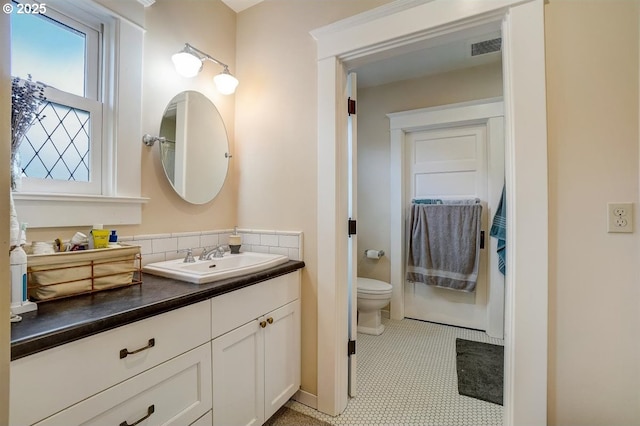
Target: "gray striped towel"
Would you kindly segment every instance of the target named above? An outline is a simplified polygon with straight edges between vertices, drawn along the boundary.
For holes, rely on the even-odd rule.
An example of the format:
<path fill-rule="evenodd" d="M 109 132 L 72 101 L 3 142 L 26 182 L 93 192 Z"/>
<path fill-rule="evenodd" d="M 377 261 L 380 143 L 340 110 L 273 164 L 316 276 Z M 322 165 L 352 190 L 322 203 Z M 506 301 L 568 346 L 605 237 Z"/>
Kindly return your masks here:
<path fill-rule="evenodd" d="M 411 207 L 408 225 L 408 252 L 406 280 L 444 288 L 469 292 L 473 292 L 477 283 L 480 248 L 481 214 L 482 210 L 481 204 L 413 204 Z"/>

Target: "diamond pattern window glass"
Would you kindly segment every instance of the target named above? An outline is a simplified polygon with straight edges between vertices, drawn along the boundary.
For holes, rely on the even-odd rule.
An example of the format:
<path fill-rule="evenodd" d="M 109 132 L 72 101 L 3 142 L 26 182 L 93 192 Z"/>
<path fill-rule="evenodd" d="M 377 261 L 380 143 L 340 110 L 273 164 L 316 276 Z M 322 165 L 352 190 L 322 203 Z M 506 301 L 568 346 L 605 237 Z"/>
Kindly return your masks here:
<path fill-rule="evenodd" d="M 89 112 L 47 101 L 42 109 L 43 118 L 34 124 L 27 134 L 20 148 L 21 164 L 24 176 L 46 179 L 70 180 L 88 182 L 90 167 L 90 138 L 89 134 L 90 124 L 90 116 Z"/>

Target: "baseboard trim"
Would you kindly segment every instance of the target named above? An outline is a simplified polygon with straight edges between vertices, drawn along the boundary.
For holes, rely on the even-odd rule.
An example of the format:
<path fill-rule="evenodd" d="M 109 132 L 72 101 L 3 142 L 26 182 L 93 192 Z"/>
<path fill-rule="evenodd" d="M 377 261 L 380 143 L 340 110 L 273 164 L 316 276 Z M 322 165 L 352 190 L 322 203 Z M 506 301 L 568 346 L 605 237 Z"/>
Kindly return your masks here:
<path fill-rule="evenodd" d="M 310 393 L 302 390 L 298 390 L 293 396 L 292 398 L 296 401 L 300 403 L 310 407 L 317 410 L 317 396 Z"/>

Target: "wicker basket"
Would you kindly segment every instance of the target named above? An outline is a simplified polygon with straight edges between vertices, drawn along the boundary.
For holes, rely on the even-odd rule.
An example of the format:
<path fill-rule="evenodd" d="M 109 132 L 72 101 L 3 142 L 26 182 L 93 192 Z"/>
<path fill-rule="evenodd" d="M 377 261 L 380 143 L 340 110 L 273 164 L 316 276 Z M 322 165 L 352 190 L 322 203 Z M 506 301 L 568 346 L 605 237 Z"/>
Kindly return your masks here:
<path fill-rule="evenodd" d="M 124 246 L 110 248 L 37 255 L 28 255 L 27 268 L 28 295 L 31 300 L 40 301 L 50 300 L 136 284 L 142 284 L 140 246 Z"/>

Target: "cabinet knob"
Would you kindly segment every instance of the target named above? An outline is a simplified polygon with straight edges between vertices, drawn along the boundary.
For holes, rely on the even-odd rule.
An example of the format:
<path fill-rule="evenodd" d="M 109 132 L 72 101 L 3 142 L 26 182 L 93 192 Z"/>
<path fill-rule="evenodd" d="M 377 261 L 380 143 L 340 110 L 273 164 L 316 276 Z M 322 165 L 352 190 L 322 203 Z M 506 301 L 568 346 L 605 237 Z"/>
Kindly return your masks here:
<path fill-rule="evenodd" d="M 274 318 L 271 317 L 267 318 L 267 320 L 268 324 L 272 324 L 274 320 L 272 319 Z"/>
<path fill-rule="evenodd" d="M 267 322 L 265 321 L 261 321 L 259 324 L 261 328 L 265 328 L 267 324 Z"/>

